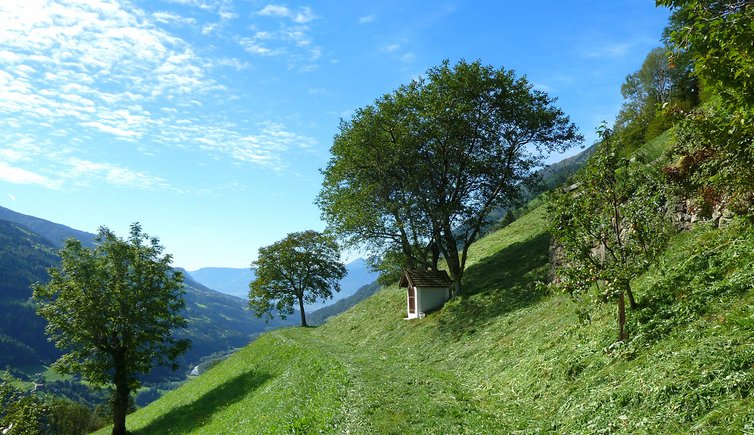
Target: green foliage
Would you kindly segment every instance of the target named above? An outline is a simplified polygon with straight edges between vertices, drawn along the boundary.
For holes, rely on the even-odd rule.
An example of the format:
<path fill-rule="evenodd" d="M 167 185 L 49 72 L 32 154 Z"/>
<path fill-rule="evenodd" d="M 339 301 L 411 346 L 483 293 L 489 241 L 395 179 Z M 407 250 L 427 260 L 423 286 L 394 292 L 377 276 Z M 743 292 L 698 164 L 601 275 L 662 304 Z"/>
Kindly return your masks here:
<path fill-rule="evenodd" d="M 670 151 L 671 158 L 675 161 L 664 169 L 669 178 L 685 195 L 696 197 L 698 203 L 716 205 L 725 199 L 733 211 L 746 215 L 754 215 L 754 111 L 748 112 L 718 102 L 714 102 L 689 114 L 678 126 L 675 137 L 677 142 Z"/>
<path fill-rule="evenodd" d="M 14 377 L 28 381 L 41 370 L 40 365 L 56 360 L 61 354 L 45 333 L 46 320 L 36 313 L 36 306 L 31 300 L 32 293 L 31 284 L 35 282 L 46 282 L 50 279 L 46 269 L 60 264 L 60 259 L 56 254 L 57 249 L 41 235 L 16 223 L 0 221 L 0 291 L 0 368 L 11 369 Z M 176 331 L 176 338 L 183 338 L 192 340 L 192 347 L 176 361 L 183 370 L 173 371 L 168 367 L 154 367 L 149 373 L 138 376 L 142 385 L 160 385 L 161 390 L 174 388 L 178 382 L 184 381 L 189 370 L 199 362 L 203 356 L 216 352 L 222 352 L 244 346 L 260 332 L 277 327 L 292 325 L 296 322 L 276 320 L 268 323 L 254 319 L 250 320 L 244 301 L 208 289 L 185 276 L 185 307 L 180 313 L 188 322 L 187 329 Z M 58 375 L 48 371 L 37 382 L 45 384 L 45 391 L 91 406 L 107 401 L 110 395 L 102 392 L 93 392 L 84 384 L 68 379 L 62 380 Z M 88 246 L 95 236 L 85 233 L 84 246 Z M 36 219 L 48 227 L 56 228 L 55 224 Z M 34 218 L 26 216 L 28 222 L 35 223 Z M 73 230 L 68 230 L 67 234 L 78 234 Z"/>
<path fill-rule="evenodd" d="M 668 36 L 679 54 L 692 56 L 695 62 L 694 70 L 718 97 L 712 99 L 708 105 L 689 114 L 678 129 L 677 145 L 673 152 L 678 162 L 666 169 L 667 174 L 690 195 L 706 200 L 729 200 L 734 210 L 742 214 L 754 215 L 754 47 L 751 42 L 754 38 L 754 28 L 751 24 L 754 7 L 750 1 L 740 0 L 713 1 L 709 0 L 659 0 L 658 4 L 671 7 L 673 11 Z"/>
<path fill-rule="evenodd" d="M 12 379 L 3 377 L 0 381 L 0 428 L 11 428 L 10 434 L 38 434 L 79 435 L 87 433 L 102 427 L 104 422 L 88 407 L 65 399 L 57 398 L 53 396 L 24 393 L 13 385 Z"/>
<path fill-rule="evenodd" d="M 699 86 L 692 74 L 692 66 L 689 56 L 677 55 L 673 57 L 671 51 L 664 47 L 658 47 L 649 52 L 639 70 L 627 76 L 621 88 L 625 102 L 618 115 L 615 124 L 615 133 L 620 136 L 624 144 L 634 148 L 652 139 L 670 127 L 681 114 L 699 104 Z"/>
<path fill-rule="evenodd" d="M 60 380 L 54 380 L 42 378 L 36 381 L 43 384 L 45 393 L 54 395 L 59 398 L 64 399 L 93 408 L 107 402 L 110 397 L 108 390 L 94 389 L 88 385 L 78 381 L 70 379 Z"/>
<path fill-rule="evenodd" d="M 552 194 L 549 206 L 552 218 L 550 231 L 565 254 L 564 263 L 557 273 L 563 278 L 559 286 L 576 298 L 585 293 L 593 286 L 603 287 L 604 297 L 618 300 L 619 320 L 619 340 L 625 339 L 624 329 L 625 316 L 622 297 L 627 293 L 632 309 L 636 305 L 630 285 L 631 280 L 647 269 L 656 257 L 664 248 L 671 229 L 664 217 L 667 207 L 667 198 L 659 174 L 650 167 L 631 165 L 629 159 L 621 157 L 610 130 L 603 126 L 599 131 L 602 139 L 587 165 L 574 178 L 576 189 L 572 191 L 562 191 Z"/>
<path fill-rule="evenodd" d="M 93 249 L 84 248 L 78 240 L 68 239 L 60 252 L 61 266 L 49 269 L 50 281 L 46 284 L 35 284 L 33 294 L 39 314 L 49 322 L 48 332 L 57 346 L 67 352 L 53 365 L 59 372 L 66 374 L 77 373 L 94 385 L 114 385 L 116 389 L 114 415 L 117 432 L 125 432 L 125 412 L 131 391 L 140 385 L 138 374 L 149 372 L 153 366 L 171 364 L 189 345 L 188 341 L 174 338 L 174 329 L 186 327 L 186 320 L 179 315 L 184 306 L 182 275 L 170 267 L 171 256 L 162 254 L 163 248 L 157 239 L 144 234 L 138 224 L 132 224 L 128 240 L 121 239 L 106 228 L 102 227 L 97 238 L 98 245 Z"/>
<path fill-rule="evenodd" d="M 325 300 L 332 297 L 333 291 L 340 292 L 339 280 L 345 277 L 347 272 L 344 265 L 340 262 L 340 248 L 330 235 L 310 230 L 289 234 L 283 239 L 271 245 L 260 248 L 258 258 L 251 266 L 255 269 L 256 279 L 250 283 L 249 305 L 258 317 L 265 316 L 272 317 L 272 311 L 276 310 L 281 317 L 292 314 L 294 309 L 294 303 L 298 303 L 302 326 L 307 326 L 304 307 L 304 303 L 313 303 L 320 299 Z"/>
<path fill-rule="evenodd" d="M 30 303 L 32 283 L 49 279 L 46 268 L 58 264 L 58 260 L 54 253 L 54 246 L 41 237 L 16 224 L 6 221 L 0 220 L 0 293 L 0 368 L 8 365 L 19 366 L 37 363 L 44 360 L 57 358 L 60 354 L 48 340 L 44 332 L 45 321 L 36 314 L 34 305 Z"/>
<path fill-rule="evenodd" d="M 657 4 L 670 7 L 673 12 L 668 30 L 669 38 L 679 53 L 688 53 L 693 57 L 695 73 L 704 79 L 706 83 L 727 100 L 738 106 L 754 107 L 754 48 L 751 42 L 754 38 L 754 27 L 751 23 L 754 6 L 750 0 L 657 0 Z"/>
<path fill-rule="evenodd" d="M 545 152 L 564 150 L 580 139 L 575 127 L 549 96 L 537 90 L 524 78 L 518 78 L 513 71 L 462 61 L 452 66 L 446 61 L 427 71 L 426 78 L 417 79 L 358 111 L 350 121 L 342 123 L 331 150 L 333 156 L 324 172 L 325 178 L 318 202 L 329 225 L 336 233 L 352 243 L 363 244 L 377 256 L 388 254 L 389 272 L 400 268 L 437 267 L 440 253 L 455 284 L 455 294 L 459 295 L 469 248 L 489 224 L 490 213 L 497 208 L 514 203 L 521 193 L 520 185 L 541 166 Z"/>
<path fill-rule="evenodd" d="M 97 415 L 88 407 L 79 403 L 64 399 L 51 397 L 47 398 L 50 415 L 50 433 L 59 434 L 82 435 L 87 434 L 104 426 L 106 422 L 103 416 Z"/>

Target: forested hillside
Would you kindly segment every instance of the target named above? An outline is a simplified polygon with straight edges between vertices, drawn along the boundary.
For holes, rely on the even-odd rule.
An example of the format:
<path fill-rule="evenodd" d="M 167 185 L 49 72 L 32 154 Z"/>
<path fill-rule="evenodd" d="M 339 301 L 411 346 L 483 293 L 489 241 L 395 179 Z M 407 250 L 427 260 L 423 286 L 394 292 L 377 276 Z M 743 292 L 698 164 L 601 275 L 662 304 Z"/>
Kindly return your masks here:
<path fill-rule="evenodd" d="M 59 353 L 48 341 L 44 331 L 44 322 L 35 312 L 35 308 L 31 300 L 31 283 L 47 281 L 47 268 L 58 264 L 57 248 L 45 238 L 20 225 L 0 220 L 0 269 L 2 276 L 0 283 L 0 303 L 4 307 L 0 328 L 1 345 L 14 352 L 3 352 L 0 356 L 0 365 L 13 367 L 51 362 Z M 204 356 L 245 345 L 257 334 L 269 329 L 290 324 L 284 321 L 276 320 L 269 323 L 253 318 L 246 309 L 244 300 L 216 292 L 186 277 L 186 317 L 190 320 L 186 336 L 192 340 L 192 347 L 184 357 L 181 370 L 170 377 L 179 379 Z"/>
<path fill-rule="evenodd" d="M 45 323 L 36 313 L 34 304 L 30 300 L 32 283 L 48 280 L 47 268 L 57 264 L 56 248 L 51 242 L 23 227 L 5 220 L 0 220 L 0 367 L 29 365 L 51 360 L 59 356 L 59 351 L 48 341 L 44 331 Z"/>
<path fill-rule="evenodd" d="M 35 419 L 44 425 L 52 424 L 44 415 L 52 414 L 51 406 L 58 406 L 55 416 L 71 413 L 71 419 L 79 418 L 77 425 L 93 428 L 102 426 L 101 419 L 108 414 L 109 393 L 105 390 L 93 390 L 78 377 L 62 377 L 48 367 L 63 353 L 51 343 L 45 331 L 47 323 L 38 313 L 36 304 L 32 300 L 32 284 L 49 281 L 48 268 L 59 266 L 58 247 L 46 238 L 19 224 L 0 219 L 0 365 L 4 381 L 7 374 L 15 376 L 14 384 L 20 387 L 19 391 L 7 390 L 8 384 L 0 383 L 0 403 L 4 407 L 16 402 L 31 426 L 17 429 L 22 433 L 34 426 Z M 293 323 L 276 319 L 270 322 L 253 318 L 247 310 L 245 300 L 223 294 L 207 288 L 185 276 L 185 308 L 181 313 L 188 321 L 187 328 L 175 332 L 177 336 L 191 340 L 191 348 L 177 360 L 178 370 L 160 367 L 140 377 L 143 388 L 134 395 L 135 403 L 143 406 L 184 381 L 195 366 L 200 364 L 205 367 L 248 343 L 264 331 Z M 56 224 L 26 216 L 25 221 L 41 222 L 40 226 L 47 229 L 46 234 L 76 235 L 80 232 Z M 33 399 L 39 394 L 29 395 L 31 390 L 37 388 L 46 393 L 44 401 L 34 405 Z M 86 232 L 84 240 L 93 240 L 93 236 Z M 0 418 L 6 417 L 2 411 Z"/>

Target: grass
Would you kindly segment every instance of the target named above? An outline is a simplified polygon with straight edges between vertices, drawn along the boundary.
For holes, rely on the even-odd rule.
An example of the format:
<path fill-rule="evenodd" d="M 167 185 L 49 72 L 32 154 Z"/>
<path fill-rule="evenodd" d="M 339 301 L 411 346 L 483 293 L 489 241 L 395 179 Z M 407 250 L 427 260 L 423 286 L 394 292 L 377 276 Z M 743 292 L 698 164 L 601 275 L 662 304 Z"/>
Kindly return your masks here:
<path fill-rule="evenodd" d="M 754 231 L 741 222 L 723 230 L 701 228 L 675 237 L 661 264 L 633 283 L 641 308 L 628 316 L 633 341 L 621 347 L 612 346 L 617 331 L 613 304 L 589 304 L 591 322 L 579 323 L 575 305 L 566 295 L 549 293 L 540 283 L 547 278 L 549 239 L 544 208 L 538 207 L 510 225 L 473 245 L 464 282 L 465 295 L 421 320 L 405 321 L 405 290 L 390 286 L 318 328 L 292 328 L 268 333 L 223 362 L 128 418 L 129 430 L 140 433 L 438 433 L 669 433 L 754 431 L 754 283 Z"/>

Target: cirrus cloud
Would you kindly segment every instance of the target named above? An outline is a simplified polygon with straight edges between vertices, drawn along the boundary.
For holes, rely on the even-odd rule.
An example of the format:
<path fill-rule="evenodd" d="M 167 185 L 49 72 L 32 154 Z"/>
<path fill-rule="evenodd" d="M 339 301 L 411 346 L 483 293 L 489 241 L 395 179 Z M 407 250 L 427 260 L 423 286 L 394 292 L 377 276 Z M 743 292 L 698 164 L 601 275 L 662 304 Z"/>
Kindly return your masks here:
<path fill-rule="evenodd" d="M 164 175 L 107 161 L 106 147 L 116 147 L 149 156 L 162 147 L 178 150 L 189 148 L 238 163 L 279 170 L 286 167 L 284 154 L 297 143 L 312 143 L 311 139 L 289 131 L 281 123 L 261 122 L 251 127 L 238 125 L 220 115 L 208 119 L 204 106 L 215 101 L 231 100 L 234 96 L 225 86 L 214 79 L 212 68 L 232 68 L 237 71 L 250 67 L 244 60 L 232 57 L 208 58 L 199 55 L 196 46 L 168 31 L 176 25 L 200 25 L 197 21 L 172 12 L 147 13 L 126 0 L 5 0 L 0 3 L 0 109 L 0 133 L 7 139 L 0 146 L 0 179 L 12 183 L 32 184 L 51 188 L 97 180 L 114 185 L 148 189 L 172 188 Z M 223 0 L 174 0 L 180 4 L 216 13 L 221 21 L 235 18 L 230 3 Z M 277 31 L 274 37 L 314 51 L 300 23 Z M 315 19 L 310 9 L 290 11 L 286 19 L 301 23 Z"/>

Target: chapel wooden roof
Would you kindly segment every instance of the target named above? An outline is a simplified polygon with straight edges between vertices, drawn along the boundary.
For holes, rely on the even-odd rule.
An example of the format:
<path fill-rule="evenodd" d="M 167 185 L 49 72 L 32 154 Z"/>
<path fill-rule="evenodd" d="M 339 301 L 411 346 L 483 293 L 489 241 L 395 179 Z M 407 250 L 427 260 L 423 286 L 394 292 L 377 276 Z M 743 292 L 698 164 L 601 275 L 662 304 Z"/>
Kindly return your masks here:
<path fill-rule="evenodd" d="M 453 283 L 446 271 L 422 270 L 404 270 L 400 280 L 400 287 L 406 287 L 410 285 L 413 287 L 450 287 Z"/>

